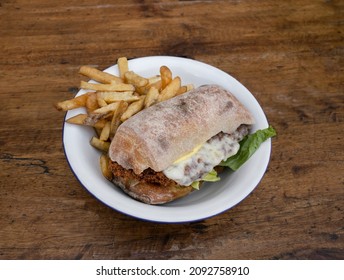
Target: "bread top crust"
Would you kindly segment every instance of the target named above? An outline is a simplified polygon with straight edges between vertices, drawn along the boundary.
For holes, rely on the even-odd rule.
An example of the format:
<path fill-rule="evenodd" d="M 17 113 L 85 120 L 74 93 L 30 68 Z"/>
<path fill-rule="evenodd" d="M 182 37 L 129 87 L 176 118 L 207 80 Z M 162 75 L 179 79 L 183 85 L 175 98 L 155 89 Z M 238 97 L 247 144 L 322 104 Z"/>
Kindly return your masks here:
<path fill-rule="evenodd" d="M 109 154 L 110 159 L 118 163 L 126 169 L 133 169 L 137 175 L 147 168 L 151 168 L 157 172 L 164 170 L 183 155 L 189 152 L 196 146 L 204 143 L 213 136 L 222 131 L 229 134 L 233 132 L 242 124 L 250 125 L 254 123 L 254 119 L 250 112 L 228 91 L 221 87 L 216 85 L 206 85 L 152 106 L 138 113 L 120 125 L 110 145 Z"/>

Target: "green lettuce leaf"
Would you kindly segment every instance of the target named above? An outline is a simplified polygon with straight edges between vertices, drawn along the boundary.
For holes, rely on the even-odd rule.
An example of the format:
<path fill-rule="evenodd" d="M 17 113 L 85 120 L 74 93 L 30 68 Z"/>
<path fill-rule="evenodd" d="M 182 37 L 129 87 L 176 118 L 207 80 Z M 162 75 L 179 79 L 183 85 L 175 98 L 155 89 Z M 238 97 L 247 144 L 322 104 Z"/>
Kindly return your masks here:
<path fill-rule="evenodd" d="M 271 125 L 268 128 L 256 131 L 255 133 L 248 135 L 240 142 L 240 148 L 237 153 L 221 163 L 220 165 L 228 167 L 235 171 L 241 167 L 255 152 L 263 142 L 272 137 L 276 135 L 276 132 Z"/>
<path fill-rule="evenodd" d="M 203 182 L 204 181 L 215 182 L 220 180 L 220 176 L 219 178 L 217 173 L 214 169 L 202 177 Z"/>
<path fill-rule="evenodd" d="M 199 190 L 199 187 L 200 181 L 194 181 L 191 185 L 194 189 Z"/>
<path fill-rule="evenodd" d="M 215 182 L 220 180 L 220 176 L 219 178 L 217 173 L 214 169 L 202 177 L 201 181 Z M 192 183 L 191 186 L 196 189 L 199 190 L 199 187 L 200 181 L 196 181 Z"/>

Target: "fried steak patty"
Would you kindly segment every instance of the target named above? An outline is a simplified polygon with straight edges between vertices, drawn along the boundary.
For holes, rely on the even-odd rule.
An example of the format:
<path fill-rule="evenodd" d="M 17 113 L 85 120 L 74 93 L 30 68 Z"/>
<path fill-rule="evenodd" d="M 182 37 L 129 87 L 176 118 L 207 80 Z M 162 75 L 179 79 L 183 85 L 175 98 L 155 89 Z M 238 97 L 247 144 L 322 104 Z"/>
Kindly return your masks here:
<path fill-rule="evenodd" d="M 110 161 L 109 167 L 113 175 L 113 179 L 112 180 L 114 184 L 119 186 L 122 190 L 134 198 L 145 203 L 152 204 L 160 204 L 168 202 L 184 196 L 191 192 L 193 190 L 192 186 L 180 186 L 174 181 L 168 178 L 161 172 L 156 172 L 149 168 L 145 170 L 140 174 L 136 174 L 130 169 L 126 169 L 119 165 L 118 163 Z"/>

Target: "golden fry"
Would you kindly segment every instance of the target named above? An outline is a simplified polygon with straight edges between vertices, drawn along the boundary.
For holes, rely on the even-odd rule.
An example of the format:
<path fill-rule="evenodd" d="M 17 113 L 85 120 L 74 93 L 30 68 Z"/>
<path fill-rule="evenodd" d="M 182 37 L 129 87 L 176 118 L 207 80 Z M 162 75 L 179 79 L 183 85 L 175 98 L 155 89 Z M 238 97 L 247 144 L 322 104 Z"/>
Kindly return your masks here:
<path fill-rule="evenodd" d="M 98 128 L 94 127 L 94 129 L 96 133 L 97 136 L 99 137 L 102 131 L 102 128 Z"/>
<path fill-rule="evenodd" d="M 97 102 L 99 107 L 103 107 L 108 105 L 107 103 L 102 96 L 98 95 L 98 93 L 96 93 L 97 97 Z"/>
<path fill-rule="evenodd" d="M 117 62 L 119 73 L 120 78 L 125 79 L 125 73 L 129 70 L 127 58 L 125 57 L 122 57 L 118 58 Z"/>
<path fill-rule="evenodd" d="M 111 122 L 110 132 L 110 136 L 108 137 L 112 138 L 115 134 L 117 130 L 117 129 L 121 123 L 121 117 L 128 107 L 128 102 L 121 101 L 120 103 L 119 101 L 119 105 L 116 111 L 114 111 L 113 116 Z"/>
<path fill-rule="evenodd" d="M 187 87 L 187 91 L 191 91 L 190 90 L 194 89 L 194 84 L 187 84 L 186 87 Z"/>
<path fill-rule="evenodd" d="M 95 92 L 90 92 L 92 93 L 89 93 L 87 98 L 85 106 L 87 110 L 88 113 L 90 113 L 99 108 L 98 102 L 97 100 L 97 96 Z"/>
<path fill-rule="evenodd" d="M 87 66 L 81 66 L 79 70 L 79 73 L 85 76 L 98 82 L 108 84 L 114 82 L 120 83 L 123 82 L 121 78 L 116 76 L 99 70 L 93 67 Z"/>
<path fill-rule="evenodd" d="M 99 137 L 99 139 L 103 141 L 107 141 L 109 138 L 110 134 L 111 122 L 109 121 L 107 121 L 101 132 L 101 133 Z"/>
<path fill-rule="evenodd" d="M 136 89 L 134 93 L 134 94 L 138 96 L 147 94 L 148 91 L 150 87 L 148 83 L 146 86 L 140 87 L 136 87 Z"/>
<path fill-rule="evenodd" d="M 113 102 L 122 101 L 126 101 L 130 102 L 132 101 L 136 101 L 140 99 L 138 96 L 134 96 L 133 94 L 134 93 L 130 91 L 124 92 L 103 92 L 99 91 L 101 92 L 97 92 L 98 97 L 103 99 L 104 100 L 109 103 Z"/>
<path fill-rule="evenodd" d="M 155 82 L 150 85 L 150 87 L 154 87 L 159 90 L 159 93 L 162 89 L 162 82 L 163 81 L 159 80 Z"/>
<path fill-rule="evenodd" d="M 187 92 L 193 89 L 194 88 L 193 84 L 186 84 L 188 85 L 181 86 L 177 93 L 175 94 L 178 95 L 179 95 Z"/>
<path fill-rule="evenodd" d="M 181 86 L 181 82 L 180 77 L 177 76 L 167 85 L 165 89 L 162 90 L 159 96 L 158 101 L 160 102 L 171 98 L 175 96 L 180 88 Z"/>
<path fill-rule="evenodd" d="M 81 125 L 91 126 L 93 127 L 102 129 L 105 126 L 106 120 L 101 118 L 100 116 L 84 114 L 79 114 L 77 115 L 72 117 L 66 120 L 67 123 Z"/>
<path fill-rule="evenodd" d="M 142 109 L 144 105 L 144 101 L 145 97 L 143 95 L 140 99 L 140 100 L 134 102 L 129 105 L 126 111 L 122 114 L 121 119 L 122 123 L 123 122 L 132 116 L 137 113 Z"/>
<path fill-rule="evenodd" d="M 150 85 L 154 84 L 159 81 L 161 81 L 161 77 L 160 75 L 156 75 L 148 78 L 148 84 Z"/>
<path fill-rule="evenodd" d="M 154 87 L 151 87 L 148 92 L 145 98 L 144 103 L 144 107 L 146 108 L 152 105 L 157 102 L 159 95 L 159 90 Z"/>
<path fill-rule="evenodd" d="M 85 125 L 84 120 L 85 122 L 85 119 L 89 116 L 86 114 L 79 114 L 77 115 L 76 115 L 66 120 L 66 122 L 72 124 Z"/>
<path fill-rule="evenodd" d="M 109 167 L 109 158 L 107 154 L 102 153 L 102 155 L 100 157 L 100 165 L 101 171 L 104 177 L 109 180 L 112 180 L 113 175 Z"/>
<path fill-rule="evenodd" d="M 148 93 L 149 89 L 152 87 L 154 87 L 160 91 L 161 87 L 161 79 L 160 75 L 156 75 L 156 76 L 151 77 L 147 79 L 148 81 L 148 82 L 145 86 L 141 87 L 136 87 L 136 92 L 140 94 L 140 95 L 144 95 Z"/>
<path fill-rule="evenodd" d="M 149 81 L 147 80 L 149 79 L 144 78 L 132 71 L 128 71 L 124 74 L 125 80 L 126 82 L 135 86 L 136 87 L 143 87 L 147 85 Z"/>
<path fill-rule="evenodd" d="M 185 86 L 181 86 L 177 92 L 176 95 L 179 95 L 184 93 L 187 92 L 187 87 Z"/>
<path fill-rule="evenodd" d="M 81 81 L 80 86 L 80 88 L 89 90 L 102 91 L 134 91 L 135 89 L 134 85 L 121 83 L 102 84 L 98 84 L 90 83 L 83 81 Z"/>
<path fill-rule="evenodd" d="M 110 112 L 114 112 L 113 111 L 117 110 L 118 106 L 119 106 L 119 102 L 114 102 L 102 107 L 95 110 L 94 111 L 93 113 L 100 114 L 106 114 Z"/>
<path fill-rule="evenodd" d="M 105 119 L 100 119 L 97 121 L 92 125 L 90 125 L 97 129 L 103 129 L 104 125 L 105 127 L 106 121 Z"/>
<path fill-rule="evenodd" d="M 90 144 L 97 149 L 106 153 L 108 152 L 110 144 L 110 142 L 103 141 L 98 138 L 94 136 L 93 136 L 91 140 L 90 139 Z"/>
<path fill-rule="evenodd" d="M 166 66 L 161 66 L 160 69 L 161 80 L 162 84 L 161 88 L 162 90 L 166 88 L 166 87 L 172 80 L 172 73 L 170 69 Z"/>
<path fill-rule="evenodd" d="M 62 111 L 60 110 L 66 111 L 71 110 L 77 108 L 83 107 L 87 104 L 86 103 L 88 96 L 87 94 L 83 94 L 72 99 L 64 100 L 66 101 L 59 102 L 55 104 L 56 109 Z"/>
<path fill-rule="evenodd" d="M 92 114 L 88 114 L 86 119 L 84 121 L 84 125 L 90 126 L 94 127 L 98 129 L 102 129 L 105 125 L 107 121 L 106 118 L 110 115 L 106 114 L 96 114 L 90 113 Z"/>

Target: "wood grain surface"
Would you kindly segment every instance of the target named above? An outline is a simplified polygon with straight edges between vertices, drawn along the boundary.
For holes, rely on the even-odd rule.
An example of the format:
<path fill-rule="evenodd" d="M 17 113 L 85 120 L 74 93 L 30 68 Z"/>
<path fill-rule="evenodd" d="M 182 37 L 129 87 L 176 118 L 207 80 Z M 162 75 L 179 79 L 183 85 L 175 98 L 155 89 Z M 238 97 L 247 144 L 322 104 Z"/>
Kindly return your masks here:
<path fill-rule="evenodd" d="M 344 86 L 343 1 L 300 0 L 296 1 L 128 1 L 73 0 L 49 1 L 0 0 L 0 193 L 0 259 L 344 259 Z M 262 181 L 251 195 L 235 207 L 215 217 L 198 222 L 181 224 L 162 224 L 140 221 L 117 212 L 102 204 L 83 188 L 70 170 L 62 149 L 62 129 L 64 114 L 53 109 L 53 103 L 75 96 L 80 78 L 78 68 L 82 65 L 92 65 L 102 69 L 115 64 L 118 57 L 136 58 L 151 55 L 171 55 L 191 58 L 213 65 L 234 76 L 252 92 L 263 108 L 269 121 L 279 133 L 273 140 L 270 165 Z"/>

